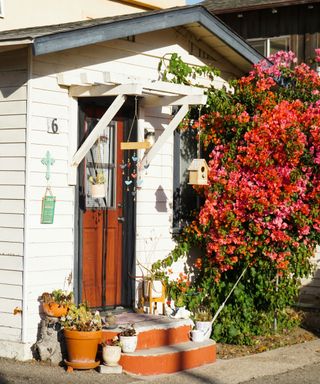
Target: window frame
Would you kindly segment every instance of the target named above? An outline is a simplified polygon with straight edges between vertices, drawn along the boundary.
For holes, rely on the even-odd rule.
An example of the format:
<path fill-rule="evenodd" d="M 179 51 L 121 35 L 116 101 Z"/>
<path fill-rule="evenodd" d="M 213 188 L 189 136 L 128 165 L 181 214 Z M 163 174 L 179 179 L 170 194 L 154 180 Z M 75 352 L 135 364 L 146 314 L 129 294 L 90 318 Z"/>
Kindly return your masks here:
<path fill-rule="evenodd" d="M 291 48 L 291 44 L 290 35 L 282 35 L 280 36 L 267 37 L 259 38 L 253 38 L 247 39 L 247 41 L 250 45 L 253 42 L 264 42 L 266 52 L 263 53 L 265 57 L 269 57 L 270 55 L 270 44 L 273 40 L 274 41 L 281 39 L 286 39 L 288 44 L 288 50 L 292 49 Z"/>

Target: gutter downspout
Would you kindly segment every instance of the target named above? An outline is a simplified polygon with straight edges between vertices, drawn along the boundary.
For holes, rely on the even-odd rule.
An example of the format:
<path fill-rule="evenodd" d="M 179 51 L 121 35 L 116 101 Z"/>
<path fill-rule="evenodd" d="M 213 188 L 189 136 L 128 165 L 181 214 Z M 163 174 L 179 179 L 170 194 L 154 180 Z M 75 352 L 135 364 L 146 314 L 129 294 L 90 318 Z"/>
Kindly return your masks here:
<path fill-rule="evenodd" d="M 23 258 L 22 301 L 22 329 L 21 338 L 23 344 L 28 342 L 27 330 L 28 318 L 27 292 L 28 284 L 28 268 L 29 246 L 29 203 L 30 191 L 29 187 L 30 165 L 30 158 L 31 118 L 31 91 L 32 89 L 31 84 L 33 69 L 33 56 L 31 47 L 28 48 L 28 68 L 27 91 L 26 122 L 26 131 L 25 154 L 25 180 L 24 209 L 24 247 Z"/>

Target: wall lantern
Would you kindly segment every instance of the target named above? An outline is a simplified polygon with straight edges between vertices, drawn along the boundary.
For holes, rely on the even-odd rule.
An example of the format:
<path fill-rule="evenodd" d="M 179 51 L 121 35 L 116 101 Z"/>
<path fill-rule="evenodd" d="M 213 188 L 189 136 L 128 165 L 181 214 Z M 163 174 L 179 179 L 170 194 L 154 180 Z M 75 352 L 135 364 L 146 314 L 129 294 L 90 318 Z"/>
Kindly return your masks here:
<path fill-rule="evenodd" d="M 207 185 L 208 183 L 208 170 L 209 168 L 207 163 L 205 159 L 194 159 L 188 169 L 189 173 L 189 184 L 196 185 Z"/>

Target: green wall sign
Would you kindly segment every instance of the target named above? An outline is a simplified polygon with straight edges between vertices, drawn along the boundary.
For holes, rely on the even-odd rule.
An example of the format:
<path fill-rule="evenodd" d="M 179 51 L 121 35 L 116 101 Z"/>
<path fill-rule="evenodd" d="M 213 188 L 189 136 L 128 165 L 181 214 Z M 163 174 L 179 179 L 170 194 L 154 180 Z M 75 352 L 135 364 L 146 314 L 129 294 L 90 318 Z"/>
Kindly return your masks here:
<path fill-rule="evenodd" d="M 44 196 L 42 200 L 41 220 L 41 224 L 52 224 L 54 219 L 54 215 L 56 198 L 55 196 Z"/>

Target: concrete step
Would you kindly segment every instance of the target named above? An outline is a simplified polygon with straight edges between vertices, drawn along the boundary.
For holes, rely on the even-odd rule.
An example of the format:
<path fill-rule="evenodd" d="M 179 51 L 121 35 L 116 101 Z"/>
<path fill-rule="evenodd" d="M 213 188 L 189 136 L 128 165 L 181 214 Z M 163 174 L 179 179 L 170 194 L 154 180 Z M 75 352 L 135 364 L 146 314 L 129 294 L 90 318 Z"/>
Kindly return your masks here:
<path fill-rule="evenodd" d="M 121 331 L 121 326 L 133 323 L 138 336 L 137 350 L 149 348 L 154 348 L 188 342 L 190 340 L 189 336 L 189 332 L 192 326 L 192 322 L 190 320 L 180 319 L 172 319 L 165 316 L 145 315 L 136 315 L 135 317 L 129 316 L 129 320 L 136 320 L 132 322 L 121 323 L 121 318 L 117 319 L 118 325 L 116 329 L 103 329 L 103 335 L 102 340 L 104 341 L 118 335 Z M 124 317 L 126 321 L 128 318 Z"/>
<path fill-rule="evenodd" d="M 207 340 L 199 343 L 189 341 L 185 343 L 181 343 L 162 347 L 137 350 L 132 353 L 122 353 L 122 355 L 119 363 L 125 372 L 138 375 L 155 375 L 172 373 L 201 366 L 205 364 L 216 362 L 216 343 L 212 340 Z"/>

